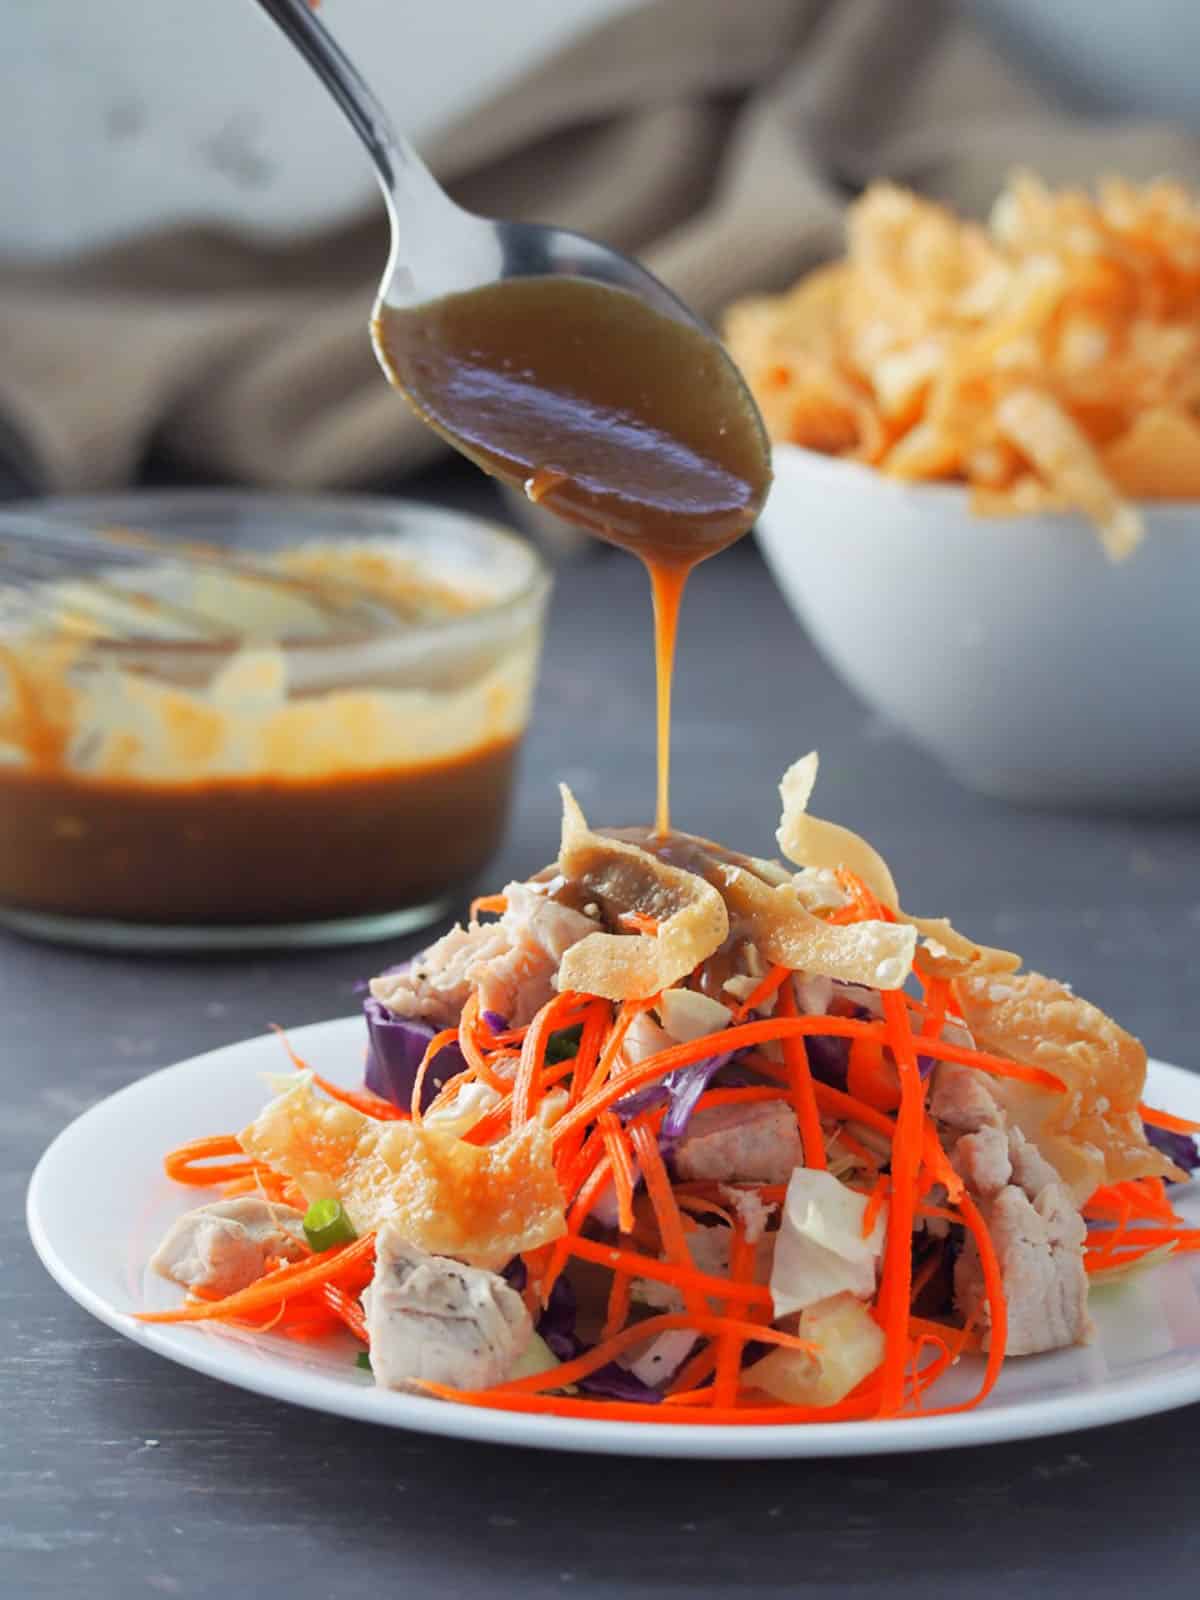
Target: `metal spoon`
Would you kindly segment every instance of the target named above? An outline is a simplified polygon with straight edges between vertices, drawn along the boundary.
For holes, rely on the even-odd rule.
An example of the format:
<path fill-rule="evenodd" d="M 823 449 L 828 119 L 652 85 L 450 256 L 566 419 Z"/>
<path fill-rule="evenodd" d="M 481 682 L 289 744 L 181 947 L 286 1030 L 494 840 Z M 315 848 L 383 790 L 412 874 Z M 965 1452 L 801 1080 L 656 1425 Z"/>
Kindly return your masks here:
<path fill-rule="evenodd" d="M 586 278 L 635 294 L 661 314 L 703 330 L 719 346 L 707 325 L 646 269 L 617 250 L 572 231 L 549 226 L 483 218 L 461 209 L 443 190 L 410 143 L 397 130 L 358 71 L 305 0 L 257 0 L 262 8 L 288 37 L 331 92 L 370 155 L 386 202 L 391 229 L 391 249 L 371 321 L 376 352 L 390 378 L 392 371 L 381 350 L 376 332 L 383 309 L 408 309 L 454 293 L 476 289 L 513 277 L 569 276 Z"/>

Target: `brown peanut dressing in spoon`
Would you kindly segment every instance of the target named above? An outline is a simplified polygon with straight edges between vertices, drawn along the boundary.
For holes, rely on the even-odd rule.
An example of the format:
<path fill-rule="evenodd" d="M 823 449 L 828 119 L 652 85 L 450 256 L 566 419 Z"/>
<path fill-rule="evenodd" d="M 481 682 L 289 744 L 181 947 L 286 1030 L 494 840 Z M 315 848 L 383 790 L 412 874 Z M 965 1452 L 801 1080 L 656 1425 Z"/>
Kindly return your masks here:
<path fill-rule="evenodd" d="M 770 482 L 769 449 L 760 419 L 731 361 L 712 335 L 655 311 L 633 294 L 578 277 L 510 279 L 405 310 L 386 308 L 375 321 L 375 339 L 391 378 L 427 423 L 486 471 L 526 490 L 530 497 L 566 520 L 637 555 L 649 570 L 654 600 L 658 723 L 657 834 L 668 833 L 671 684 L 681 597 L 691 569 L 747 533 L 760 509 Z"/>

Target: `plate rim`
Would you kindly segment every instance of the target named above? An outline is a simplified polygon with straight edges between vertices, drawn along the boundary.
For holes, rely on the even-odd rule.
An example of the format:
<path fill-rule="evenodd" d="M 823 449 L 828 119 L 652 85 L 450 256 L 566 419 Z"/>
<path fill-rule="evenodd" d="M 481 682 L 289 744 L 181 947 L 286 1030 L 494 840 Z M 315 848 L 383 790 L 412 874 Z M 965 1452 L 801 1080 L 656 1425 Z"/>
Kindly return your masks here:
<path fill-rule="evenodd" d="M 142 1324 L 115 1306 L 61 1257 L 45 1219 L 45 1195 L 59 1164 L 94 1122 L 171 1078 L 200 1073 L 273 1035 L 264 1031 L 155 1070 L 104 1097 L 71 1120 L 48 1145 L 31 1173 L 26 1196 L 26 1221 L 36 1253 L 52 1279 L 81 1307 L 120 1335 L 170 1361 L 236 1388 L 330 1415 L 483 1444 L 503 1444 L 579 1453 L 710 1459 L 812 1459 L 865 1456 L 970 1447 L 1058 1435 L 1138 1419 L 1200 1401 L 1200 1366 L 1140 1378 L 1099 1393 L 1087 1390 L 1046 1401 L 1035 1399 L 948 1416 L 821 1424 L 672 1425 L 526 1415 L 444 1403 L 427 1397 L 397 1393 L 261 1360 L 241 1366 L 234 1357 L 238 1345 L 202 1330 Z M 361 1016 L 345 1016 L 288 1030 L 293 1046 L 311 1052 L 335 1040 L 340 1045 L 362 1028 Z M 1150 1072 L 1193 1081 L 1199 1074 L 1151 1057 Z"/>

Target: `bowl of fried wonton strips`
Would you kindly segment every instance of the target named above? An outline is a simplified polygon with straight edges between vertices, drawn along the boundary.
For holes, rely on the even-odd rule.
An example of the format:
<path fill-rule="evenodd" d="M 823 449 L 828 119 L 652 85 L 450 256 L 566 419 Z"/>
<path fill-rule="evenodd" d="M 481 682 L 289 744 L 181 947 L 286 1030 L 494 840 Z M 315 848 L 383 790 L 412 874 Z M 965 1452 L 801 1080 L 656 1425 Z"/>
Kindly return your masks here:
<path fill-rule="evenodd" d="M 725 335 L 755 394 L 774 442 L 775 484 L 759 525 L 760 543 L 783 592 L 819 647 L 854 690 L 978 790 L 1022 801 L 1094 808 L 1182 809 L 1200 800 L 1200 607 L 1200 199 L 1176 184 L 1102 180 L 1095 192 L 1053 191 L 1025 173 L 1012 179 L 985 224 L 971 223 L 890 184 L 874 184 L 850 210 L 846 259 L 813 272 L 786 294 L 741 302 L 728 312 Z"/>

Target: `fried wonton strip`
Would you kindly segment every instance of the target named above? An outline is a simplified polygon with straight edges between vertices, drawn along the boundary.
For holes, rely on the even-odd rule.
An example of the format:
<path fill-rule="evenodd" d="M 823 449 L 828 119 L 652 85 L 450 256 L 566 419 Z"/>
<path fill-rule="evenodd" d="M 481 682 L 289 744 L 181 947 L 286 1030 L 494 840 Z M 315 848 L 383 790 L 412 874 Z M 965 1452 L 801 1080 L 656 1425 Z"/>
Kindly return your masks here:
<path fill-rule="evenodd" d="M 954 986 L 959 1009 L 980 1049 L 1050 1071 L 1068 1086 L 1066 1094 L 1050 1094 L 1013 1080 L 992 1079 L 990 1088 L 1011 1119 L 1061 1175 L 1080 1204 L 1100 1186 L 1148 1176 L 1182 1177 L 1170 1161 L 1148 1143 L 1138 1110 L 1146 1075 L 1146 1049 L 1096 1007 L 1061 985 L 1035 972 L 1001 979 L 976 977 L 961 980 Z"/>
<path fill-rule="evenodd" d="M 309 1200 L 336 1196 L 359 1233 L 375 1228 L 386 1216 L 397 1219 L 407 1240 L 432 1254 L 450 1255 L 474 1265 L 497 1269 L 514 1256 L 556 1240 L 565 1230 L 564 1202 L 554 1171 L 551 1132 L 536 1118 L 488 1146 L 474 1145 L 428 1126 L 406 1122 L 377 1122 L 344 1105 L 316 1098 L 308 1075 L 300 1075 L 295 1085 L 273 1099 L 238 1138 L 245 1151 L 296 1181 Z"/>
<path fill-rule="evenodd" d="M 729 932 L 729 918 L 720 892 L 697 875 L 664 862 L 631 842 L 592 832 L 570 790 L 561 785 L 564 811 L 559 868 L 565 878 L 582 886 L 605 910 L 638 914 L 657 926 L 655 935 L 589 934 L 565 952 L 558 973 L 559 988 L 615 1000 L 646 999 L 677 983 L 718 949 Z"/>
<path fill-rule="evenodd" d="M 1021 959 L 1012 953 L 979 945 L 958 933 L 945 919 L 912 918 L 901 910 L 898 892 L 887 865 L 872 846 L 852 831 L 808 815 L 807 806 L 818 774 L 818 757 L 814 751 L 793 764 L 779 786 L 784 809 L 777 837 L 784 856 L 800 867 L 822 869 L 848 868 L 895 917 L 895 924 L 861 922 L 838 930 L 891 928 L 895 934 L 903 930 L 914 940 L 918 933 L 929 942 L 921 963 L 933 976 L 952 978 L 968 973 L 1005 973 L 1017 970 Z M 876 982 L 866 977 L 857 981 Z M 818 966 L 811 971 L 827 971 Z"/>

